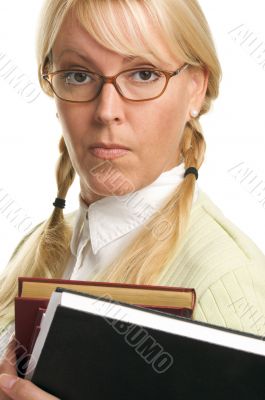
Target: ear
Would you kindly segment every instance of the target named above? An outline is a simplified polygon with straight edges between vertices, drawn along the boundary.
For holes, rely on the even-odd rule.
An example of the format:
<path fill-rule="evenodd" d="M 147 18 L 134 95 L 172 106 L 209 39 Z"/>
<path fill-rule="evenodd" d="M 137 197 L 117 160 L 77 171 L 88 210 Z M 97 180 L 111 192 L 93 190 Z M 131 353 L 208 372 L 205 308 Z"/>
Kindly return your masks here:
<path fill-rule="evenodd" d="M 189 89 L 190 93 L 189 106 L 188 113 L 189 113 L 193 110 L 197 110 L 198 112 L 201 110 L 205 97 L 206 91 L 207 91 L 209 76 L 209 70 L 205 68 L 202 68 L 192 67 L 189 72 Z"/>

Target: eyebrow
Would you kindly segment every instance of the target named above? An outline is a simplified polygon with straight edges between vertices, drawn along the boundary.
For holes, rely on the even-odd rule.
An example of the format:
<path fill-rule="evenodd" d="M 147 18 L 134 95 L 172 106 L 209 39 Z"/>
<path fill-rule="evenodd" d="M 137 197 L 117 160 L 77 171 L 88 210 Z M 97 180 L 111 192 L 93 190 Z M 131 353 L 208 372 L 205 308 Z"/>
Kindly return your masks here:
<path fill-rule="evenodd" d="M 60 60 L 65 53 L 73 53 L 86 62 L 88 62 L 96 66 L 95 62 L 87 55 L 85 55 L 73 49 L 69 49 L 67 48 L 62 51 L 57 60 L 58 61 Z M 126 56 L 128 57 L 123 57 L 122 65 L 123 64 L 125 64 L 129 62 L 136 61 L 138 60 L 140 63 L 140 61 L 149 63 L 150 65 L 150 62 L 142 57 L 138 56 Z"/>

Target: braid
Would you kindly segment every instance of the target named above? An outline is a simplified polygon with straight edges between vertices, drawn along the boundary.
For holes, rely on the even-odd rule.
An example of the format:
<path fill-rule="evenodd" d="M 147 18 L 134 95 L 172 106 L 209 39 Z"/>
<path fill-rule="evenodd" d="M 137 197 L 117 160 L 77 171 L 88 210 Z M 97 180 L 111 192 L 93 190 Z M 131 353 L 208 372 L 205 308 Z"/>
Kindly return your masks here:
<path fill-rule="evenodd" d="M 60 198 L 65 199 L 67 193 L 70 187 L 73 182 L 75 175 L 75 171 L 72 165 L 65 142 L 63 137 L 60 138 L 59 146 L 60 156 L 58 160 L 56 170 L 57 192 L 57 197 Z M 60 223 L 64 220 L 63 214 L 63 210 L 59 208 L 55 207 L 49 221 L 49 227 L 55 226 Z"/>
<path fill-rule="evenodd" d="M 65 223 L 63 211 L 61 208 L 54 207 L 51 217 L 48 219 L 39 244 L 38 256 L 36 262 L 37 265 L 36 272 L 41 271 L 43 276 L 44 265 L 46 265 L 46 277 L 61 277 L 65 263 L 69 254 L 69 246 L 71 235 L 71 228 Z M 56 172 L 57 186 L 58 188 L 57 197 L 61 198 L 65 198 L 69 188 L 73 182 L 75 176 L 75 172 L 71 162 L 65 142 L 63 137 L 61 137 L 59 145 L 60 155 L 57 165 Z M 42 260 L 39 263 L 38 260 Z"/>
<path fill-rule="evenodd" d="M 59 158 L 56 172 L 56 176 L 58 189 L 58 197 L 63 198 L 65 198 L 69 188 L 73 182 L 75 175 L 75 171 L 72 165 L 65 142 L 63 137 L 61 137 L 59 144 L 60 158 Z"/>
<path fill-rule="evenodd" d="M 199 169 L 202 163 L 203 163 L 206 146 L 204 138 L 201 132 L 201 127 L 199 121 L 193 120 L 187 122 L 180 147 L 180 149 L 184 159 L 186 169 L 192 166 Z"/>
<path fill-rule="evenodd" d="M 200 124 L 198 120 L 193 119 L 187 122 L 180 146 L 180 150 L 183 156 L 185 168 L 195 167 L 198 171 L 203 162 L 206 148 L 206 144 L 202 133 Z M 178 202 L 179 213 L 180 229 L 181 235 L 183 235 L 184 231 L 187 227 L 191 209 L 194 194 L 196 178 L 194 174 L 188 174 L 184 179 L 180 186 L 181 186 L 181 195 Z"/>
<path fill-rule="evenodd" d="M 0 276 L 0 283 L 6 283 L 0 286 L 0 330 L 9 323 L 14 320 L 14 307 L 13 302 L 16 295 L 17 297 L 17 276 L 24 276 L 54 278 L 61 278 L 70 252 L 69 246 L 72 232 L 71 228 L 64 220 L 63 209 L 55 208 L 48 220 L 41 223 L 23 240 L 19 244 L 11 257 L 7 266 Z M 58 192 L 58 196 L 65 198 L 66 194 L 74 179 L 75 172 L 72 166 L 66 146 L 62 137 L 59 145 L 60 155 L 57 166 L 56 173 Z"/>

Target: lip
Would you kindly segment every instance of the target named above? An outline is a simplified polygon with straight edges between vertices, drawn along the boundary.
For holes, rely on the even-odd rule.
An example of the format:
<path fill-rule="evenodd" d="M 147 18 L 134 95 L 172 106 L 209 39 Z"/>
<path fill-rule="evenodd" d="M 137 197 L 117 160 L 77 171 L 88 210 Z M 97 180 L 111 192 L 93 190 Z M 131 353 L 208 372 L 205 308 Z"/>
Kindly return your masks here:
<path fill-rule="evenodd" d="M 129 148 L 120 144 L 113 143 L 109 143 L 99 142 L 90 146 L 90 148 L 97 148 L 114 149 L 124 149 L 129 150 Z"/>
<path fill-rule="evenodd" d="M 124 156 L 129 153 L 129 149 L 122 145 L 118 144 L 110 143 L 112 144 L 100 143 L 96 143 L 98 144 L 93 144 L 89 149 L 90 153 L 94 156 L 101 159 L 105 159 L 111 160 L 120 157 Z"/>

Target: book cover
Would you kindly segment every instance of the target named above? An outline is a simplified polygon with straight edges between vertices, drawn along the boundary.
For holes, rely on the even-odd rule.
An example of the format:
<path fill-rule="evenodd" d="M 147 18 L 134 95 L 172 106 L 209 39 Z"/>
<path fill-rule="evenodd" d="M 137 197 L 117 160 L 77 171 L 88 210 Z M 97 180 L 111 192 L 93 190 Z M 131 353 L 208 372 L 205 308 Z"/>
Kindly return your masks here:
<path fill-rule="evenodd" d="M 184 399 L 191 400 L 198 398 L 222 400 L 226 399 L 255 400 L 264 399 L 265 387 L 264 373 L 265 369 L 265 342 L 258 337 L 181 318 L 176 316 L 163 314 L 153 310 L 145 310 L 135 306 L 109 301 L 106 309 L 104 300 L 84 294 L 76 294 L 79 299 L 75 303 L 73 298 L 52 305 L 46 312 L 43 329 L 43 336 L 38 338 L 32 356 L 37 355 L 35 369 L 28 372 L 32 382 L 52 394 L 65 400 L 84 399 L 90 398 L 97 399 L 109 398 L 114 399 Z M 72 291 L 62 289 L 60 293 L 64 295 Z M 80 300 L 80 296 L 91 300 Z M 124 318 L 115 318 L 119 314 Z M 89 307 L 84 307 L 87 301 Z M 49 322 L 49 313 L 52 318 Z"/>

